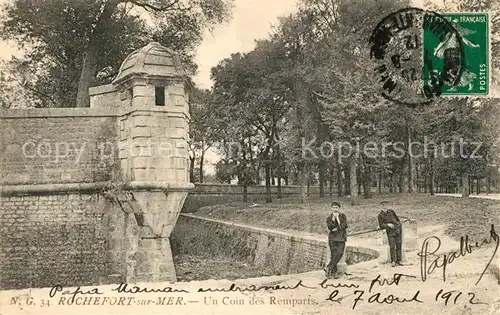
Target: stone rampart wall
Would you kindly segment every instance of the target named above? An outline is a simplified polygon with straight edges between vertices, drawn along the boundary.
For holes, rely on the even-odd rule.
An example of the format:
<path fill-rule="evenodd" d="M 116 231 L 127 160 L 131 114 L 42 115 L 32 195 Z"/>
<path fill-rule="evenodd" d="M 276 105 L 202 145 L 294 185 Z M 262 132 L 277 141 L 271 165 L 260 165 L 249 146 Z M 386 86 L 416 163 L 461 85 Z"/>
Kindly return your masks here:
<path fill-rule="evenodd" d="M 189 214 L 181 214 L 172 236 L 172 246 L 174 255 L 181 253 L 201 255 L 207 255 L 211 257 L 230 257 L 263 267 L 278 275 L 299 273 L 322 269 L 329 258 L 329 253 L 326 236 L 322 238 L 299 236 L 284 232 L 280 232 L 262 228 L 251 227 L 239 224 L 199 217 Z M 378 252 L 367 248 L 361 248 L 348 245 L 346 249 L 346 261 L 348 265 L 378 257 Z"/>
<path fill-rule="evenodd" d="M 108 282 L 108 276 L 114 273 L 108 252 L 108 229 L 106 220 L 110 205 L 98 194 L 90 192 L 86 193 L 45 194 L 39 195 L 0 197 L 0 259 L 1 263 L 0 274 L 0 288 L 5 289 L 51 286 L 59 284 L 89 285 Z"/>
<path fill-rule="evenodd" d="M 111 179 L 117 159 L 117 130 L 116 115 L 107 110 L 87 108 L 81 109 L 70 108 L 58 109 L 4 109 L 0 111 L 0 131 L 2 136 L 0 142 L 0 185 L 13 185 L 67 183 L 85 183 L 106 181 Z"/>

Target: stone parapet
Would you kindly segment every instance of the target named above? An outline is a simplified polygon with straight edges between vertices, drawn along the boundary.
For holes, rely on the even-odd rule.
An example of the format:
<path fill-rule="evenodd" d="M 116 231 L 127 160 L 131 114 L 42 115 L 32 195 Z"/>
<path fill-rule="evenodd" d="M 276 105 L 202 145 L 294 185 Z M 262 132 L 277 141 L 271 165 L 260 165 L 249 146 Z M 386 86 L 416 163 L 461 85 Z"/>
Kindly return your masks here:
<path fill-rule="evenodd" d="M 270 269 L 276 274 L 285 274 L 298 273 L 321 269 L 329 262 L 330 254 L 327 242 L 327 236 L 323 237 L 305 235 L 299 232 L 295 233 L 274 230 L 201 217 L 190 214 L 181 214 L 179 226 L 175 228 L 173 242 L 182 242 L 173 246 L 179 251 L 188 248 L 194 252 L 217 256 L 223 255 L 243 260 L 260 267 Z M 348 264 L 351 264 L 377 258 L 380 254 L 375 250 L 347 244 L 345 253 L 339 267 L 339 272 L 345 272 Z"/>

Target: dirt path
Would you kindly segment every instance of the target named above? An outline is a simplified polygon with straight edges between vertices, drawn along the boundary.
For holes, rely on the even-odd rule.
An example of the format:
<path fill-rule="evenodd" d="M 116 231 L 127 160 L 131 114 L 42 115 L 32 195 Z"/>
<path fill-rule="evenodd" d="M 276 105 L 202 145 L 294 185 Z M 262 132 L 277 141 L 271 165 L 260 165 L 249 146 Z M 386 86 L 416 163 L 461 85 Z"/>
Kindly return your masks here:
<path fill-rule="evenodd" d="M 48 298 L 49 289 L 33 289 L 28 293 L 38 305 L 34 306 L 11 304 L 14 297 L 26 294 L 28 290 L 0 292 L 1 314 L 113 314 L 256 314 L 430 314 L 489 315 L 500 314 L 500 298 L 499 283 L 493 272 L 487 271 L 478 284 L 477 282 L 493 252 L 493 247 L 486 247 L 456 259 L 446 267 L 446 281 L 443 281 L 442 268 L 436 268 L 423 282 L 421 274 L 421 262 L 416 250 L 406 252 L 407 266 L 391 267 L 383 261 L 386 248 L 377 237 L 363 238 L 351 237 L 349 241 L 350 245 L 357 244 L 379 250 L 382 255 L 381 259 L 360 263 L 349 267 L 347 276 L 338 280 L 329 280 L 322 285 L 324 278 L 323 272 L 317 271 L 294 275 L 255 278 L 232 281 L 224 280 L 193 281 L 185 283 L 172 283 L 138 284 L 149 289 L 169 287 L 188 292 L 182 293 L 119 294 L 113 290 L 116 286 L 99 286 L 100 297 L 133 299 L 133 304 L 128 306 L 76 305 L 67 305 L 61 302 L 62 295 L 58 294 L 52 299 Z M 419 245 L 428 237 L 433 236 L 441 238 L 441 247 L 437 254 L 459 249 L 459 243 L 443 234 L 444 226 L 428 226 L 419 228 Z M 182 297 L 183 305 L 156 305 L 159 297 Z M 199 292 L 200 288 L 224 290 L 228 292 Z M 42 300 L 51 300 L 51 307 L 39 307 Z M 261 286 L 280 286 L 279 290 L 264 290 Z M 401 274 L 399 282 L 393 284 L 396 274 Z M 150 300 L 154 302 L 147 306 L 140 304 Z M 498 265 L 498 254 L 492 263 Z M 244 289 L 240 293 L 237 288 Z"/>
<path fill-rule="evenodd" d="M 496 200 L 500 200 L 500 194 L 490 194 L 488 195 L 482 194 L 478 195 L 471 195 L 468 197 L 473 198 L 487 199 Z M 449 194 L 442 193 L 438 194 L 435 195 L 439 196 L 443 196 L 456 197 L 463 197 L 459 194 Z"/>

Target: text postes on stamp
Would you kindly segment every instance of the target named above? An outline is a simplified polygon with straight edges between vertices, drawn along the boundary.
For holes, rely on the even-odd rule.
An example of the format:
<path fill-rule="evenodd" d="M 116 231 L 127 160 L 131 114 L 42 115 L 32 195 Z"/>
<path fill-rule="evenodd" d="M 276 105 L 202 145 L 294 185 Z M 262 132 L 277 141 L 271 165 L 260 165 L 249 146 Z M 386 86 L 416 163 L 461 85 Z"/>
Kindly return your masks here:
<path fill-rule="evenodd" d="M 461 36 L 457 36 L 454 32 L 447 34 L 443 41 L 436 41 L 436 37 L 429 33 L 429 29 L 424 29 L 424 49 L 433 50 L 428 56 L 432 63 L 436 65 L 436 68 L 446 68 L 444 61 L 451 59 L 446 57 L 447 54 L 452 54 L 457 40 L 462 40 L 461 46 L 465 57 L 462 72 L 458 82 L 453 85 L 445 84 L 441 91 L 443 96 L 462 96 L 477 95 L 484 96 L 489 94 L 489 80 L 490 76 L 489 65 L 489 21 L 487 13 L 469 12 L 471 13 L 445 13 L 441 15 L 448 20 L 456 31 Z M 426 84 L 433 74 L 428 71 L 424 71 L 424 81 Z"/>
<path fill-rule="evenodd" d="M 384 18 L 375 28 L 370 38 L 370 56 L 375 64 L 374 71 L 380 77 L 379 86 L 381 95 L 388 99 L 398 103 L 413 106 L 430 103 L 435 97 L 448 95 L 452 96 L 465 95 L 487 95 L 489 82 L 488 49 L 488 18 L 486 13 L 457 13 L 444 15 L 415 8 L 406 8 L 393 13 Z"/>

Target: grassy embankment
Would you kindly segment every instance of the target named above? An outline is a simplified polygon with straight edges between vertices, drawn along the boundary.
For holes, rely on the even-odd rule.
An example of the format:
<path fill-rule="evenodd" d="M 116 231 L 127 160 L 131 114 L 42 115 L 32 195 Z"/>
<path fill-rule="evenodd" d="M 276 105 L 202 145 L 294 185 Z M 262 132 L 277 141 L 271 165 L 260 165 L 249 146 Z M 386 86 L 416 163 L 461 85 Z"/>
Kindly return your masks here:
<path fill-rule="evenodd" d="M 474 198 L 462 198 L 424 195 L 423 193 L 414 195 L 393 195 L 377 196 L 371 199 L 360 199 L 360 206 L 351 206 L 347 198 L 341 199 L 342 211 L 347 215 L 350 233 L 378 228 L 377 216 L 380 210 L 379 206 L 380 200 L 389 200 L 389 206 L 395 210 L 399 216 L 416 218 L 419 226 L 434 225 L 446 225 L 445 234 L 459 241 L 460 236 L 467 235 L 473 240 L 481 240 L 489 235 L 491 224 L 495 224 L 496 230 L 500 232 L 500 201 Z M 327 234 L 325 221 L 330 211 L 330 203 L 334 200 L 339 201 L 338 198 L 327 197 L 312 199 L 306 204 L 299 204 L 297 199 L 288 199 L 276 200 L 272 203 L 268 204 L 263 203 L 256 205 L 241 203 L 235 203 L 205 207 L 199 210 L 194 214 L 212 218 L 275 229 L 303 231 L 320 234 Z"/>
<path fill-rule="evenodd" d="M 491 223 L 495 224 L 496 230 L 500 232 L 500 201 L 471 198 L 466 198 L 419 195 L 394 195 L 376 196 L 372 199 L 362 199 L 359 206 L 351 207 L 347 198 L 341 199 L 342 211 L 347 215 L 350 233 L 377 228 L 377 215 L 380 211 L 379 204 L 381 200 L 388 200 L 390 205 L 400 216 L 411 217 L 417 219 L 419 228 L 428 225 L 445 225 L 445 234 L 459 241 L 460 236 L 467 235 L 473 240 L 478 240 L 488 237 Z M 298 204 L 298 199 L 281 199 L 269 204 L 262 203 L 257 205 L 246 203 L 234 203 L 205 207 L 199 210 L 195 214 L 211 218 L 276 229 L 302 231 L 326 235 L 325 219 L 330 212 L 330 202 L 338 198 L 314 198 L 304 205 Z M 212 279 L 232 279 L 270 275 L 274 273 L 270 270 L 257 268 L 235 258 L 213 255 L 205 255 L 201 253 L 181 253 L 175 257 L 177 273 L 180 281 Z M 172 240 L 174 246 L 176 241 L 174 236 Z M 201 238 L 208 236 L 200 234 Z"/>

